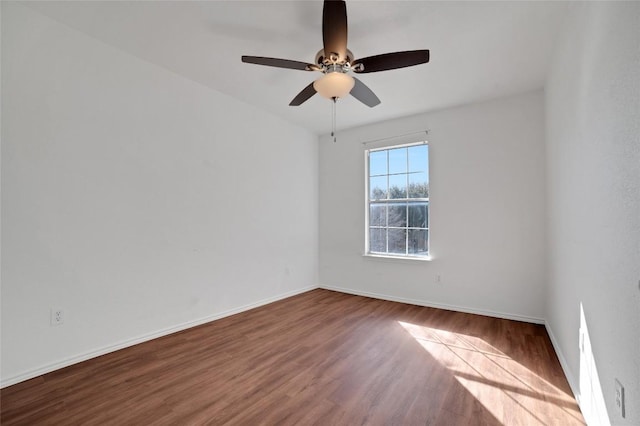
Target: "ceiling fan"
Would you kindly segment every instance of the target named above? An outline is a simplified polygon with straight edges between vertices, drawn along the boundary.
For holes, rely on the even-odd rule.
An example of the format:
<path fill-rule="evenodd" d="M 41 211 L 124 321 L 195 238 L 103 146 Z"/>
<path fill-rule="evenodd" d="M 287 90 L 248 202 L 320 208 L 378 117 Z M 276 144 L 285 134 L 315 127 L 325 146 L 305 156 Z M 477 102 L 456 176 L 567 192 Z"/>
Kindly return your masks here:
<path fill-rule="evenodd" d="M 323 73 L 322 77 L 309 84 L 290 102 L 289 106 L 299 106 L 317 93 L 324 97 L 334 100 L 350 94 L 370 108 L 380 104 L 380 100 L 369 87 L 349 74 L 352 70 L 355 74 L 361 74 L 395 69 L 427 63 L 429 59 L 429 50 L 417 50 L 396 52 L 377 55 L 354 60 L 354 55 L 347 47 L 347 35 L 348 31 L 346 5 L 343 0 L 324 0 L 322 24 L 323 48 L 317 53 L 314 64 L 285 59 L 253 56 L 242 56 L 242 62 L 268 66 L 306 71 L 318 71 Z"/>

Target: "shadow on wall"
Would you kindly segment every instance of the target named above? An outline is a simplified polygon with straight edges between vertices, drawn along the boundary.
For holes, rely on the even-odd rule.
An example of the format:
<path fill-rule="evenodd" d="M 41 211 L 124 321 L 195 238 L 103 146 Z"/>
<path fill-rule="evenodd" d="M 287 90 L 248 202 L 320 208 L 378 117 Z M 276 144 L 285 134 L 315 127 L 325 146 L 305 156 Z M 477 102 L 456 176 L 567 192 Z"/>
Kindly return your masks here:
<path fill-rule="evenodd" d="M 579 399 L 581 410 L 586 421 L 590 424 L 606 426 L 611 424 L 607 412 L 603 393 L 592 350 L 591 341 L 587 325 L 584 309 L 582 303 L 580 303 L 580 317 L 579 340 L 580 360 L 579 383 L 580 392 Z"/>

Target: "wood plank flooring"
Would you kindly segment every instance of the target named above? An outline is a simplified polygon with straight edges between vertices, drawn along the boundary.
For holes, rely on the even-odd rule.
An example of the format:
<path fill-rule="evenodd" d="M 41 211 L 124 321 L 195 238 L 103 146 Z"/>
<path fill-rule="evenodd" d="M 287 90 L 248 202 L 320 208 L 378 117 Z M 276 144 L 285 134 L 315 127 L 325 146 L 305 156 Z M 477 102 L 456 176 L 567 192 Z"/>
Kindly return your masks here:
<path fill-rule="evenodd" d="M 214 322 L 96 358 L 1 390 L 1 425 L 228 425 L 560 425 L 585 424 L 543 326 L 378 300 L 318 289 Z"/>

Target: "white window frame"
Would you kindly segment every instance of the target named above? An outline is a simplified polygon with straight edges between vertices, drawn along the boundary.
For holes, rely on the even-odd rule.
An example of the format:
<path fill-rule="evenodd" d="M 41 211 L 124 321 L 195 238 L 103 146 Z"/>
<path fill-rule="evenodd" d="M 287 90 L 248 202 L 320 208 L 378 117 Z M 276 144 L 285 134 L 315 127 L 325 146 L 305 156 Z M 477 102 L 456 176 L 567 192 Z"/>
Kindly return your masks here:
<path fill-rule="evenodd" d="M 421 141 L 395 145 L 387 145 L 373 148 L 365 149 L 364 153 L 365 169 L 365 243 L 364 256 L 374 258 L 399 259 L 405 259 L 423 261 L 427 261 L 431 260 L 431 251 L 430 244 L 431 240 L 430 223 L 430 197 L 424 198 L 415 198 L 393 199 L 388 200 L 388 203 L 416 201 L 417 202 L 427 202 L 428 219 L 426 228 L 417 228 L 427 230 L 427 255 L 417 255 L 406 252 L 405 254 L 395 253 L 379 253 L 370 251 L 370 187 L 369 164 L 369 156 L 371 152 L 384 151 L 400 148 L 424 145 L 430 145 L 426 139 Z M 430 182 L 430 167 L 427 168 L 427 181 Z M 430 164 L 431 154 L 430 149 L 428 158 Z M 410 229 L 407 222 L 406 230 Z M 408 241 L 406 245 L 408 252 Z M 388 224 L 385 228 L 389 229 Z"/>

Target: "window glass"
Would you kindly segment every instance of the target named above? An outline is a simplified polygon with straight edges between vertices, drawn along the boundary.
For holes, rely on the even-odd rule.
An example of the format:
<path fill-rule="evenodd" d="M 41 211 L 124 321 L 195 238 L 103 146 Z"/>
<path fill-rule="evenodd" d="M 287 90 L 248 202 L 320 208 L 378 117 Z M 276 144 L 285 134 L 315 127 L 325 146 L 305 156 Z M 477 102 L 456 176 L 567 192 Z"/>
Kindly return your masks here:
<path fill-rule="evenodd" d="M 408 147 L 409 165 L 409 172 L 426 172 L 428 169 L 428 145 L 419 145 L 419 146 Z"/>
<path fill-rule="evenodd" d="M 401 174 L 397 175 L 389 175 L 389 198 L 394 199 L 403 198 L 401 199 L 407 198 L 407 174 Z"/>
<path fill-rule="evenodd" d="M 368 151 L 367 176 L 369 188 L 367 203 L 367 228 L 368 242 L 367 253 L 409 257 L 428 256 L 429 238 L 429 166 L 428 145 L 424 143 L 413 145 Z"/>
<path fill-rule="evenodd" d="M 370 211 L 369 222 L 372 227 L 386 226 L 387 208 L 387 204 L 370 204 Z"/>
<path fill-rule="evenodd" d="M 387 169 L 387 151 L 375 151 L 370 154 L 370 176 L 375 176 L 386 175 L 388 174 Z"/>
<path fill-rule="evenodd" d="M 389 161 L 389 174 L 406 173 L 407 171 L 407 148 L 399 148 L 395 149 L 387 150 Z"/>
<path fill-rule="evenodd" d="M 377 176 L 370 178 L 370 192 L 369 196 L 371 200 L 388 199 L 387 192 L 387 186 L 388 176 Z"/>

